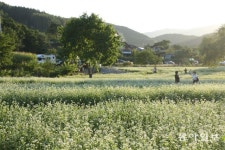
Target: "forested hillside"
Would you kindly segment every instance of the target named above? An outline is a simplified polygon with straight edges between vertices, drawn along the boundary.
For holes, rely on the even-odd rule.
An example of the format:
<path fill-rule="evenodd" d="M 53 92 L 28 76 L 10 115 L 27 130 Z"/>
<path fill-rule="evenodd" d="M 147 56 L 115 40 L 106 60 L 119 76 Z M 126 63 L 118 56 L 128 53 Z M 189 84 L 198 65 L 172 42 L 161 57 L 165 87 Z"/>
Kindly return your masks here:
<path fill-rule="evenodd" d="M 127 27 L 114 25 L 115 28 L 120 35 L 121 35 L 124 40 L 125 41 L 129 44 L 141 47 L 143 47 L 147 45 L 153 45 L 154 43 L 154 41 L 152 39 L 145 35 L 128 28 Z"/>
<path fill-rule="evenodd" d="M 60 17 L 47 14 L 48 13 L 38 11 L 38 10 L 28 8 L 12 6 L 8 5 L 4 3 L 0 2 L 0 10 L 9 17 L 18 22 L 27 26 L 32 29 L 36 29 L 42 32 L 46 32 L 48 28 L 51 24 L 53 22 L 56 24 L 60 25 L 64 25 L 67 19 L 65 18 Z"/>

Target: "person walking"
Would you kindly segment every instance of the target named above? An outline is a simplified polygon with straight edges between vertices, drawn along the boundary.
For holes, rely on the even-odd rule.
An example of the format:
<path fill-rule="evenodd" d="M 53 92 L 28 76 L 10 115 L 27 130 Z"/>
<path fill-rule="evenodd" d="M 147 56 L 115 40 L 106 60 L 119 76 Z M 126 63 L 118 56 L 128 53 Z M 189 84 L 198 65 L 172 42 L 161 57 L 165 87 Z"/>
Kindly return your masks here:
<path fill-rule="evenodd" d="M 175 83 L 179 83 L 180 82 L 180 78 L 178 74 L 178 71 L 175 71 Z"/>
<path fill-rule="evenodd" d="M 157 70 L 156 65 L 153 69 L 153 73 L 157 73 Z"/>
<path fill-rule="evenodd" d="M 187 74 L 187 68 L 184 69 L 185 74 Z"/>
<path fill-rule="evenodd" d="M 193 83 L 194 84 L 199 82 L 199 78 L 196 72 L 197 71 L 193 71 L 192 75 Z"/>

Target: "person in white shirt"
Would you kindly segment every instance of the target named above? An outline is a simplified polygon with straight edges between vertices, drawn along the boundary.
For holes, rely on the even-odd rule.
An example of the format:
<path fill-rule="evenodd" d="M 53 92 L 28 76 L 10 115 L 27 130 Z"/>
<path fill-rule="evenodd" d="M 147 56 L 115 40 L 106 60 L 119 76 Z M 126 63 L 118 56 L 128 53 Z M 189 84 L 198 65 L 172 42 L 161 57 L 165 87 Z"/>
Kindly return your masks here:
<path fill-rule="evenodd" d="M 197 75 L 196 71 L 193 71 L 192 75 L 193 83 L 194 85 L 194 83 L 198 83 L 199 81 L 198 75 Z"/>

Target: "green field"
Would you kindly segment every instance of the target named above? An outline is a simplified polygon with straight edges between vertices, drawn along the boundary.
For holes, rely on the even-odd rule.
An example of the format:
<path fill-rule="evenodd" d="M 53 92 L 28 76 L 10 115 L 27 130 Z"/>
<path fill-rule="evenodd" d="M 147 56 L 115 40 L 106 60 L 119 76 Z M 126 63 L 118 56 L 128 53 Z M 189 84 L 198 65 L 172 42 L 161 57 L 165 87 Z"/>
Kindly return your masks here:
<path fill-rule="evenodd" d="M 69 77 L 49 78 L 42 78 L 32 77 L 24 78 L 0 77 L 0 148 L 4 150 L 22 149 L 67 150 L 73 149 L 80 150 L 86 149 L 90 150 L 121 149 L 126 150 L 130 149 L 157 150 L 189 150 L 197 149 L 222 150 L 225 146 L 225 74 L 225 67 L 207 68 L 209 67 L 187 67 L 188 70 L 195 70 L 199 76 L 200 80 L 199 84 L 192 84 L 191 74 L 184 74 L 184 67 L 171 67 L 158 67 L 158 73 L 152 74 L 152 67 L 120 67 L 116 69 L 127 71 L 126 73 L 118 74 L 94 74 L 92 78 L 88 78 L 88 75 L 78 75 Z M 178 85 L 174 83 L 174 71 L 179 71 L 181 81 Z"/>

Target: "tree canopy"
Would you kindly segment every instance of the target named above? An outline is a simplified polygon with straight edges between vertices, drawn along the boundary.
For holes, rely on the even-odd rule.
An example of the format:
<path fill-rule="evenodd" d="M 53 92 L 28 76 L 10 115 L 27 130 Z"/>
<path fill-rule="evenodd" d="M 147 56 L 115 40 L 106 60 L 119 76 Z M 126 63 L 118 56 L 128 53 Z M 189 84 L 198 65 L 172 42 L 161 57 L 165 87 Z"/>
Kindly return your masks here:
<path fill-rule="evenodd" d="M 151 47 L 159 47 L 165 50 L 169 48 L 170 41 L 166 40 L 162 40 L 162 41 L 154 43 L 155 44 Z"/>
<path fill-rule="evenodd" d="M 15 21 L 11 18 L 7 17 L 7 15 L 3 15 L 2 20 L 2 32 L 5 34 L 9 34 L 11 38 L 15 41 L 15 51 L 31 52 L 34 53 L 45 53 L 47 49 L 49 46 L 47 37 L 45 34 L 45 33 L 40 32 L 37 30 L 30 29 L 24 25 L 21 24 Z"/>
<path fill-rule="evenodd" d="M 15 42 L 13 38 L 11 38 L 9 34 L 4 34 L 0 33 L 0 69 L 4 69 L 12 63 L 11 57 L 12 59 L 12 53 L 15 47 Z"/>
<path fill-rule="evenodd" d="M 155 54 L 154 53 L 150 48 L 148 48 L 142 51 L 136 51 L 134 55 L 135 61 L 135 63 L 140 64 L 154 64 L 154 65 L 162 61 L 163 60 L 159 58 L 162 58 L 160 57 Z"/>
<path fill-rule="evenodd" d="M 120 53 L 119 50 L 121 43 L 120 37 L 115 30 L 112 25 L 104 23 L 103 20 L 96 15 L 92 13 L 89 17 L 86 13 L 78 18 L 72 18 L 65 26 L 62 32 L 62 36 L 61 40 L 63 44 L 65 49 L 64 54 L 66 58 L 66 59 L 75 60 L 77 59 L 77 55 L 82 61 L 88 62 L 92 64 L 98 63 L 105 64 L 110 64 L 114 63 L 117 59 Z"/>
<path fill-rule="evenodd" d="M 222 26 L 216 33 L 210 36 L 204 38 L 200 46 L 200 51 L 204 58 L 204 63 L 208 65 L 217 65 L 220 60 L 224 60 L 225 58 L 225 26 Z"/>

